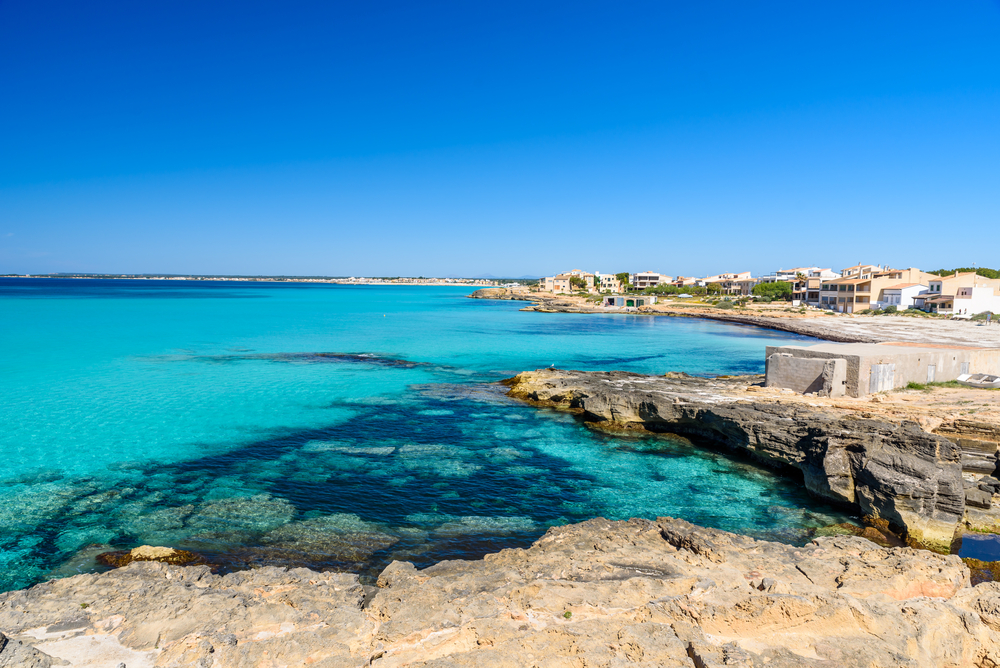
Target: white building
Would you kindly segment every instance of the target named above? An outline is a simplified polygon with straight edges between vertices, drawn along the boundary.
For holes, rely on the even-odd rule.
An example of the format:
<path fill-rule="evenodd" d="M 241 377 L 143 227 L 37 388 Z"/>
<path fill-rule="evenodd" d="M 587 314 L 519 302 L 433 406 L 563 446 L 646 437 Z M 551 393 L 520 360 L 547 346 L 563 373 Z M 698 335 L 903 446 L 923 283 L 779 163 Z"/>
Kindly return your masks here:
<path fill-rule="evenodd" d="M 620 293 L 622 288 L 621 282 L 620 282 L 615 274 L 608 274 L 601 272 L 596 274 L 598 282 L 597 286 L 600 292 Z"/>
<path fill-rule="evenodd" d="M 974 315 L 988 311 L 994 313 L 1000 313 L 1000 297 L 992 286 L 970 286 L 957 288 L 955 295 L 941 295 L 928 297 L 927 293 L 921 295 L 924 299 L 923 306 L 931 312 L 944 314 L 965 315 Z"/>
<path fill-rule="evenodd" d="M 672 283 L 673 277 L 650 271 L 646 271 L 630 275 L 630 282 L 633 287 L 640 290 L 643 289 L 655 287 L 661 284 Z"/>
<path fill-rule="evenodd" d="M 883 309 L 888 306 L 896 306 L 899 310 L 910 308 L 915 306 L 915 298 L 928 290 L 928 286 L 917 283 L 902 283 L 883 288 L 880 300 L 873 304 L 874 308 Z"/>

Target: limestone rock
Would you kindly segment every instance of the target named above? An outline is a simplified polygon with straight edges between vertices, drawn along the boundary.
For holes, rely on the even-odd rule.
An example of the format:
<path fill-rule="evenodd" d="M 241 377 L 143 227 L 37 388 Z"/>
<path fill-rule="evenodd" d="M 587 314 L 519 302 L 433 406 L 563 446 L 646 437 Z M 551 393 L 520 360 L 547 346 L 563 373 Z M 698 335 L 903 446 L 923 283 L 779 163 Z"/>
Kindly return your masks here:
<path fill-rule="evenodd" d="M 925 432 L 915 422 L 896 423 L 838 415 L 816 407 L 757 401 L 740 392 L 747 381 L 738 379 L 671 378 L 622 372 L 586 372 L 546 369 L 522 373 L 507 382 L 510 396 L 539 404 L 577 410 L 589 424 L 639 426 L 649 431 L 683 435 L 712 446 L 742 451 L 771 466 L 798 468 L 809 491 L 820 498 L 852 508 L 861 515 L 881 519 L 918 542 L 946 553 L 965 514 L 966 496 L 962 478 L 961 449 L 945 437 Z"/>
<path fill-rule="evenodd" d="M 883 548 L 857 536 L 824 536 L 803 547 L 761 541 L 668 518 L 614 522 L 602 519 L 551 529 L 529 549 L 508 549 L 476 561 L 446 561 L 421 571 L 406 562 L 394 562 L 379 576 L 377 588 L 366 588 L 352 575 L 270 567 L 218 576 L 204 566 L 182 567 L 143 561 L 103 574 L 82 575 L 0 595 L 0 626 L 9 636 L 75 666 L 115 665 L 237 667 L 306 665 L 335 667 L 638 666 L 879 667 L 991 666 L 1000 664 L 1000 583 L 970 586 L 969 572 L 960 559 L 909 548 Z"/>
<path fill-rule="evenodd" d="M 18 640 L 12 640 L 0 632 L 0 668 L 48 668 L 59 666 L 70 665 L 66 662 L 52 657 Z"/>

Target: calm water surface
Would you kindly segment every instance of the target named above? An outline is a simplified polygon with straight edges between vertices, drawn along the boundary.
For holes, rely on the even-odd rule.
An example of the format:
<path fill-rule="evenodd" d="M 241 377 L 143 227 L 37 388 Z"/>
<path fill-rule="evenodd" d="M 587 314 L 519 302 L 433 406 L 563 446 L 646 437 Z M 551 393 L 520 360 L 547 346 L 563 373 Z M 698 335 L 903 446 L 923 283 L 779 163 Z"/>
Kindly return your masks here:
<path fill-rule="evenodd" d="M 544 367 L 708 374 L 762 372 L 764 346 L 805 337 L 692 319 L 521 313 L 521 303 L 466 300 L 469 288 L 164 281 L 0 279 L 0 454 L 0 590 L 20 588 L 50 577 L 94 570 L 96 553 L 154 543 L 198 550 L 226 568 L 278 563 L 374 572 L 396 557 L 424 566 L 444 558 L 473 558 L 506 546 L 525 546 L 553 525 L 600 516 L 611 518 L 678 516 L 696 523 L 788 542 L 804 542 L 815 527 L 844 520 L 844 515 L 805 496 L 799 485 L 760 468 L 664 438 L 618 438 L 588 432 L 574 417 L 512 403 L 493 382 L 522 370 Z"/>

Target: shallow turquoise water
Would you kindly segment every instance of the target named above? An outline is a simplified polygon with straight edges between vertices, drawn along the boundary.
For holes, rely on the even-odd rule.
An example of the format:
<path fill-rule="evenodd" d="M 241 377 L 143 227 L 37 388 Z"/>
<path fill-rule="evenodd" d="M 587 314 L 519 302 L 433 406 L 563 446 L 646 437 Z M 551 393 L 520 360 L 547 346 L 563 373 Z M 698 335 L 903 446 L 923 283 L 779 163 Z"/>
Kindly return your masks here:
<path fill-rule="evenodd" d="M 569 415 L 529 408 L 506 399 L 492 382 L 525 369 L 547 367 L 703 374 L 761 372 L 765 345 L 803 337 L 693 319 L 522 313 L 520 303 L 466 300 L 467 287 L 355 287 L 302 284 L 0 279 L 0 376 L 2 384 L 0 447 L 6 465 L 0 471 L 0 590 L 25 586 L 43 578 L 93 569 L 95 553 L 149 542 L 196 549 L 227 569 L 270 562 L 373 572 L 395 557 L 425 565 L 443 558 L 474 557 L 508 546 L 529 544 L 549 526 L 599 516 L 611 518 L 677 516 L 697 523 L 792 542 L 805 541 L 810 528 L 842 520 L 844 516 L 804 495 L 799 484 L 752 465 L 663 438 L 627 439 L 594 434 Z"/>

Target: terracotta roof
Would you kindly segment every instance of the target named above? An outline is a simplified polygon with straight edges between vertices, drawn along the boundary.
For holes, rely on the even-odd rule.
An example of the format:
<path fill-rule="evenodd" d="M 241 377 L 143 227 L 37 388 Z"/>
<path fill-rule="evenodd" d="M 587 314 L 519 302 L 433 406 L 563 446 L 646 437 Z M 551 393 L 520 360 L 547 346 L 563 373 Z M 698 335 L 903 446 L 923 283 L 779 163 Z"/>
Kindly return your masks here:
<path fill-rule="evenodd" d="M 884 288 L 885 289 L 901 289 L 921 285 L 920 283 L 904 283 L 902 284 L 898 284 Z"/>

